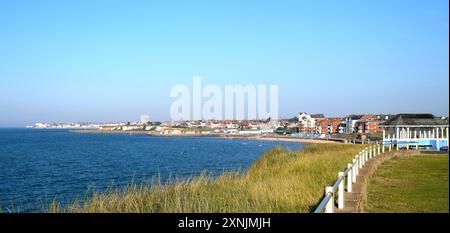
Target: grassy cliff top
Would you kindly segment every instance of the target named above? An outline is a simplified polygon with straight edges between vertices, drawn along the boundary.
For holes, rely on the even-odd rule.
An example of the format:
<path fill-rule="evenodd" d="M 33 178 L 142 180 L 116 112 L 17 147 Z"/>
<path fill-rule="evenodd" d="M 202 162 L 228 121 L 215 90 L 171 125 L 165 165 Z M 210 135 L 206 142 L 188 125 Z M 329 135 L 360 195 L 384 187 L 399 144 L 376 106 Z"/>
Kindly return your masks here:
<path fill-rule="evenodd" d="M 204 174 L 188 180 L 182 180 L 163 185 L 158 182 L 147 184 L 131 184 L 127 187 L 122 189 L 112 189 L 102 193 L 95 193 L 87 199 L 82 201 L 76 200 L 68 206 L 62 206 L 55 201 L 51 205 L 49 212 L 175 212 L 179 213 L 188 212 L 259 212 L 311 212 L 320 201 L 323 196 L 325 186 L 330 185 L 337 179 L 339 171 L 343 171 L 355 156 L 363 147 L 362 145 L 338 144 L 316 144 L 299 151 L 287 151 L 281 148 L 275 148 L 264 154 L 247 172 L 227 172 L 216 178 L 210 175 Z"/>
<path fill-rule="evenodd" d="M 371 212 L 420 213 L 449 212 L 449 158 L 448 154 L 433 154 L 429 155 L 420 155 L 398 158 L 394 158 L 386 162 L 374 173 L 369 182 L 367 189 L 367 211 Z"/>

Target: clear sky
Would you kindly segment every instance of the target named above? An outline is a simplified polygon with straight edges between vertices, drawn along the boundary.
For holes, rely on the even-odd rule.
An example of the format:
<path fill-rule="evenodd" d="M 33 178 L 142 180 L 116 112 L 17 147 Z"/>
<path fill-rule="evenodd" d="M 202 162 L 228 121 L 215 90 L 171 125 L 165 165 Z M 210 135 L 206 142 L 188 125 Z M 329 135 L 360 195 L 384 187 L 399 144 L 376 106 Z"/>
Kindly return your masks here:
<path fill-rule="evenodd" d="M 176 84 L 192 85 L 192 75 L 201 76 L 205 83 L 222 85 L 227 84 L 279 84 L 279 111 L 281 117 L 291 117 L 301 111 L 323 113 L 327 116 L 341 116 L 351 113 L 376 113 L 429 112 L 440 115 L 449 115 L 449 4 L 447 0 L 417 1 L 408 0 L 284 1 L 129 1 L 101 1 L 89 0 L 39 1 L 15 0 L 0 2 L 0 127 L 21 126 L 37 122 L 98 121 L 117 121 L 138 120 L 140 114 L 149 114 L 152 120 L 170 120 L 169 109 L 173 100 L 169 95 L 171 87 Z"/>

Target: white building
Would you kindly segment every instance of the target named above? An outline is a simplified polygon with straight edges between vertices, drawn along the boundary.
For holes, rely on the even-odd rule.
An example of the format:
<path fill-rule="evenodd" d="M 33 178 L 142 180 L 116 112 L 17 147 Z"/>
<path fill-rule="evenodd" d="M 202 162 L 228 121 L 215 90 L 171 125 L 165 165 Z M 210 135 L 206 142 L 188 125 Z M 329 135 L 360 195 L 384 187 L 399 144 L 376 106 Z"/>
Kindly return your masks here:
<path fill-rule="evenodd" d="M 315 130 L 316 124 L 316 120 L 308 114 L 304 112 L 300 112 L 298 117 L 299 123 L 302 129 L 306 132 L 311 130 Z"/>
<path fill-rule="evenodd" d="M 150 119 L 149 115 L 141 115 L 140 118 L 140 124 L 147 124 L 150 120 Z"/>
<path fill-rule="evenodd" d="M 50 126 L 46 123 L 35 123 L 35 126 L 33 127 L 38 128 L 46 128 Z"/>
<path fill-rule="evenodd" d="M 411 149 L 423 149 L 440 150 L 449 146 L 449 130 L 448 122 L 441 118 L 430 114 L 398 114 L 379 126 L 383 129 L 383 145 L 388 146 L 394 146 L 399 150 L 400 148 Z"/>
<path fill-rule="evenodd" d="M 261 123 L 260 126 L 261 131 L 264 133 L 273 133 L 277 128 L 281 126 L 278 121 L 270 121 L 266 123 Z"/>
<path fill-rule="evenodd" d="M 346 127 L 344 132 L 342 133 L 356 133 L 357 131 L 356 126 L 355 128 L 356 123 L 361 117 L 361 115 L 350 115 L 345 118 L 345 127 Z"/>

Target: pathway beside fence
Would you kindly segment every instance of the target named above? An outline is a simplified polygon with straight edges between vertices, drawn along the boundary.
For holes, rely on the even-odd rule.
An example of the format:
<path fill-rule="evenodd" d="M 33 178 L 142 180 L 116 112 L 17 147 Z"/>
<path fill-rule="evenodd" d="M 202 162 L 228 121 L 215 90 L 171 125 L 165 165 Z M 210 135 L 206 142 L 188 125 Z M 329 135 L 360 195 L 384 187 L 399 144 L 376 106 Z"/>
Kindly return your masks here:
<path fill-rule="evenodd" d="M 365 148 L 353 159 L 352 163 L 348 164 L 348 168 L 343 172 L 339 172 L 337 181 L 331 186 L 325 187 L 325 195 L 324 197 L 314 212 L 315 213 L 360 213 L 364 211 L 363 208 L 366 201 L 366 189 L 368 182 L 368 180 L 377 168 L 377 167 L 393 157 L 398 156 L 408 156 L 414 154 L 421 153 L 418 151 L 394 151 L 392 147 L 384 147 L 380 145 L 374 145 Z"/>
<path fill-rule="evenodd" d="M 394 156 L 397 156 L 394 154 L 403 154 L 398 152 L 388 152 L 377 155 L 366 163 L 360 170 L 355 182 L 353 186 L 352 192 L 345 192 L 344 195 L 345 204 L 343 209 L 336 209 L 335 213 L 359 213 L 364 212 L 364 208 L 367 198 L 367 187 L 369 179 L 378 167 L 380 165 Z"/>
<path fill-rule="evenodd" d="M 363 186 L 365 182 L 364 176 L 365 178 L 367 171 L 367 165 L 369 161 L 377 157 L 380 157 L 380 154 L 385 152 L 385 148 L 380 145 L 374 145 L 365 148 L 356 155 L 352 162 L 348 164 L 348 168 L 343 172 L 339 172 L 337 181 L 335 182 L 333 186 L 329 186 L 325 188 L 325 196 L 317 208 L 313 213 L 335 213 L 336 201 L 337 199 L 337 207 L 340 212 L 358 212 L 358 210 L 361 206 L 359 200 L 362 200 Z"/>

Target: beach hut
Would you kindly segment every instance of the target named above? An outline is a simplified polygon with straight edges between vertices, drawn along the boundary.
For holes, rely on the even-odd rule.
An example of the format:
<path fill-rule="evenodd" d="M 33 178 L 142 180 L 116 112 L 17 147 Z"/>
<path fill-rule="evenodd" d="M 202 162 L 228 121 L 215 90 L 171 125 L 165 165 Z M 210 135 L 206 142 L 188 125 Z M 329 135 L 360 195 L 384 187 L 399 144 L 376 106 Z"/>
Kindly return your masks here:
<path fill-rule="evenodd" d="M 436 117 L 431 114 L 399 114 L 379 125 L 383 130 L 383 144 L 386 146 L 393 146 L 399 149 L 432 149 L 439 150 L 444 148 L 448 148 L 449 142 L 449 131 L 448 133 L 449 126 L 447 121 L 440 117 Z"/>

